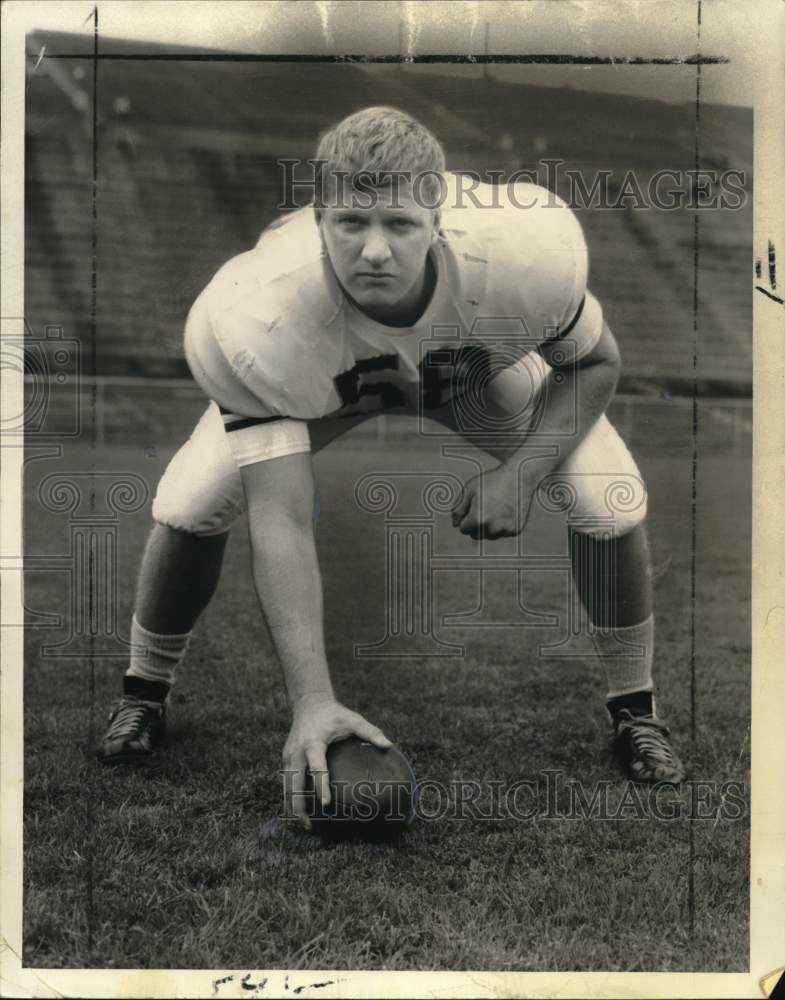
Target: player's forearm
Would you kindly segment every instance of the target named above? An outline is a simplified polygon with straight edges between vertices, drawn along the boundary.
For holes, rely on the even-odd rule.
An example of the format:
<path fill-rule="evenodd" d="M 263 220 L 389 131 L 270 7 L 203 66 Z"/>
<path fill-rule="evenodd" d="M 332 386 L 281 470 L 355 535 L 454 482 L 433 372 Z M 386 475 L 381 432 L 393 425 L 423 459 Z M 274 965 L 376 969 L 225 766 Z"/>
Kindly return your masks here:
<path fill-rule="evenodd" d="M 620 362 L 609 360 L 589 365 L 552 370 L 547 377 L 547 386 L 543 387 L 546 403 L 541 419 L 526 435 L 521 447 L 503 463 L 513 470 L 517 470 L 522 459 L 527 458 L 525 468 L 528 476 L 539 479 L 549 474 L 564 461 L 586 436 L 591 428 L 606 410 L 614 394 L 620 371 Z M 536 457 L 532 456 L 541 446 L 547 453 Z"/>
<path fill-rule="evenodd" d="M 254 578 L 258 596 L 283 672 L 290 705 L 293 710 L 306 701 L 334 697 L 324 647 L 322 586 L 312 524 L 284 510 L 268 509 L 249 512 Z"/>

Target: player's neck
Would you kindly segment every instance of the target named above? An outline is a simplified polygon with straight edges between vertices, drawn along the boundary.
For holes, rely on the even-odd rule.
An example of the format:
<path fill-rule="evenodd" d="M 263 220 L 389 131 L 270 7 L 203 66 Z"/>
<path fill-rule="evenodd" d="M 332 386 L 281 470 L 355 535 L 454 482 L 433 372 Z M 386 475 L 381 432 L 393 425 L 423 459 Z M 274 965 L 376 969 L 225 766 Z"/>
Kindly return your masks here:
<path fill-rule="evenodd" d="M 362 307 L 356 303 L 355 304 L 360 311 L 374 321 L 387 326 L 401 328 L 414 326 L 424 314 L 431 300 L 435 288 L 437 275 L 435 265 L 429 253 L 426 259 L 426 263 L 420 278 L 404 297 L 393 305 L 377 309 Z"/>

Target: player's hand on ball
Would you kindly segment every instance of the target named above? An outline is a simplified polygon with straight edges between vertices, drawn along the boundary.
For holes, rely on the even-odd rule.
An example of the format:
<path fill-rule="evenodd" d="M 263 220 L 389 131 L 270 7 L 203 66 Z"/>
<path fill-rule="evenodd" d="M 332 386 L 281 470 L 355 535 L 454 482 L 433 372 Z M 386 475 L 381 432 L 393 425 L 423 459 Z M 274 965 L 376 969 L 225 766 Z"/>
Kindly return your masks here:
<path fill-rule="evenodd" d="M 476 539 L 494 539 L 518 535 L 523 530 L 528 514 L 530 494 L 525 488 L 519 492 L 517 468 L 502 465 L 495 469 L 469 480 L 464 486 L 462 494 L 452 511 L 452 524 L 464 534 Z"/>
<path fill-rule="evenodd" d="M 305 696 L 295 707 L 292 725 L 283 750 L 284 792 L 286 814 L 295 816 L 307 829 L 311 829 L 306 788 L 306 772 L 311 771 L 316 797 L 323 809 L 329 805 L 331 796 L 326 758 L 326 748 L 329 743 L 354 735 L 383 749 L 393 746 L 381 730 L 356 713 L 328 696 Z"/>

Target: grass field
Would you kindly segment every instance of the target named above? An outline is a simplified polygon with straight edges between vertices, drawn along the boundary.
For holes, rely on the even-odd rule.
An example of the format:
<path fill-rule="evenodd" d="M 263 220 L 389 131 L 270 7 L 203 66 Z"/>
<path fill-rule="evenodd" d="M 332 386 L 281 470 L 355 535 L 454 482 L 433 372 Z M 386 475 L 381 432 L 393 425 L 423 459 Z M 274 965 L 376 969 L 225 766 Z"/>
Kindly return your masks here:
<path fill-rule="evenodd" d="M 623 818 L 422 819 L 399 845 L 346 844 L 308 853 L 257 850 L 257 828 L 280 807 L 279 760 L 289 723 L 281 681 L 253 596 L 244 521 L 233 534 L 220 591 L 202 620 L 170 705 L 171 739 L 155 771 L 140 774 L 101 769 L 88 754 L 91 731 L 99 733 L 123 672 L 122 660 L 98 662 L 92 704 L 88 661 L 42 658 L 40 646 L 64 638 L 64 629 L 29 629 L 25 684 L 25 964 L 38 967 L 293 968 L 536 970 L 741 970 L 748 964 L 748 821 L 728 818 L 665 821 L 626 810 Z M 488 807 L 487 781 L 538 780 L 548 768 L 590 790 L 611 777 L 613 804 L 627 791 L 607 751 L 602 677 L 590 658 L 539 659 L 536 648 L 553 637 L 547 628 L 441 629 L 442 638 L 465 646 L 465 656 L 453 659 L 354 659 L 353 647 L 384 635 L 384 516 L 356 511 L 352 485 L 367 471 L 447 469 L 465 478 L 470 466 L 396 444 L 349 437 L 316 458 L 322 500 L 318 536 L 325 582 L 328 645 L 338 696 L 381 726 L 409 754 L 419 778 L 449 786 L 455 778 L 482 783 L 478 811 Z M 690 658 L 691 465 L 689 456 L 671 458 L 649 427 L 649 445 L 635 452 L 649 485 L 658 623 L 657 670 L 659 700 L 694 780 L 747 782 L 749 705 L 749 460 L 742 455 L 707 454 L 698 464 L 695 742 L 690 741 Z M 153 486 L 174 443 L 154 451 L 139 445 L 113 446 L 96 457 L 84 443 L 66 444 L 63 461 L 33 462 L 28 472 L 27 552 L 42 555 L 64 553 L 70 543 L 67 516 L 40 512 L 35 484 L 52 471 L 99 469 L 140 474 Z M 118 537 L 118 611 L 121 633 L 127 628 L 138 557 L 149 525 L 149 508 L 120 518 Z M 439 573 L 436 590 L 437 614 L 466 611 L 476 602 L 476 571 Z M 68 575 L 53 572 L 28 574 L 27 607 L 67 614 Z M 526 604 L 537 611 L 564 615 L 565 581 L 557 572 L 525 581 Z M 561 552 L 564 520 L 552 514 L 530 526 L 536 551 Z M 440 553 L 475 554 L 474 544 L 451 530 L 447 515 L 437 515 L 434 531 Z M 509 601 L 512 573 L 490 574 L 488 603 Z M 404 510 L 418 506 L 404 494 Z M 488 551 L 509 551 L 501 541 Z"/>

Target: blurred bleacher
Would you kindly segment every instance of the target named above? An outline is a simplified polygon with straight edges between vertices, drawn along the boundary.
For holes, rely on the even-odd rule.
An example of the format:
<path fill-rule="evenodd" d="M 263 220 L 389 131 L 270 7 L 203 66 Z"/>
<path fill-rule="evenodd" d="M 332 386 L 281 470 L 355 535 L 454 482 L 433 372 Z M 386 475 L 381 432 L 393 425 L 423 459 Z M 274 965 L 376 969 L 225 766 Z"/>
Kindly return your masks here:
<path fill-rule="evenodd" d="M 643 184 L 656 169 L 688 170 L 694 166 L 695 108 L 629 97 L 503 83 L 490 76 L 472 79 L 419 73 L 394 65 L 370 72 L 361 65 L 118 59 L 99 61 L 97 97 L 96 337 L 92 341 L 93 175 L 92 41 L 85 36 L 35 32 L 28 37 L 26 181 L 26 317 L 37 337 L 50 325 L 81 341 L 83 368 L 96 374 L 174 377 L 187 374 L 181 352 L 182 325 L 190 303 L 224 260 L 250 246 L 274 215 L 283 190 L 277 158 L 312 156 L 317 134 L 344 115 L 370 103 L 391 103 L 415 114 L 443 140 L 451 169 L 506 170 L 532 166 L 542 156 L 564 158 L 566 167 L 588 171 L 610 170 L 619 180 L 632 168 Z M 592 258 L 591 283 L 620 342 L 625 362 L 625 390 L 657 394 L 693 384 L 693 258 L 695 213 L 687 210 L 580 210 Z M 747 396 L 751 390 L 751 284 L 752 200 L 744 209 L 699 211 L 698 353 L 696 374 L 704 392 Z M 745 170 L 751 196 L 752 112 L 745 109 L 704 106 L 701 110 L 701 166 Z M 101 51 L 130 55 L 162 53 L 160 47 L 101 39 Z M 60 60 L 64 52 L 85 57 Z"/>

